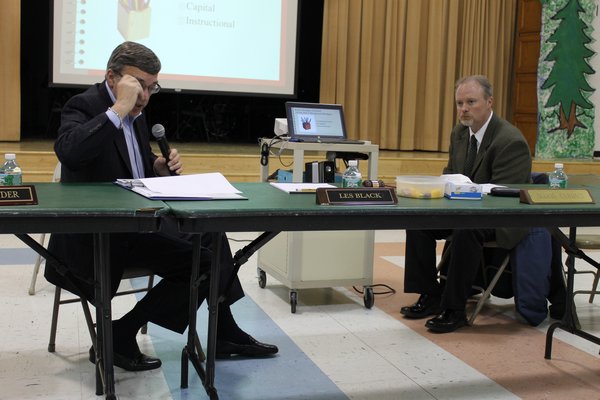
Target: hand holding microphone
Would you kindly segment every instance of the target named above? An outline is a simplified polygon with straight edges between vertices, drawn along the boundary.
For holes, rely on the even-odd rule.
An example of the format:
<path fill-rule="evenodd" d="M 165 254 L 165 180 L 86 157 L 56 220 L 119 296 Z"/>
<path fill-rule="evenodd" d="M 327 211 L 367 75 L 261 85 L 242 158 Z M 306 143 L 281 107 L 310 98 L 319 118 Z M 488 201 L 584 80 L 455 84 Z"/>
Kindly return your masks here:
<path fill-rule="evenodd" d="M 178 175 L 177 173 L 169 168 L 168 163 L 170 159 L 170 155 L 171 151 L 167 140 L 165 136 L 165 128 L 160 124 L 155 124 L 152 128 L 152 134 L 155 138 L 157 142 L 162 155 L 166 161 L 166 165 L 167 169 L 172 176 Z"/>

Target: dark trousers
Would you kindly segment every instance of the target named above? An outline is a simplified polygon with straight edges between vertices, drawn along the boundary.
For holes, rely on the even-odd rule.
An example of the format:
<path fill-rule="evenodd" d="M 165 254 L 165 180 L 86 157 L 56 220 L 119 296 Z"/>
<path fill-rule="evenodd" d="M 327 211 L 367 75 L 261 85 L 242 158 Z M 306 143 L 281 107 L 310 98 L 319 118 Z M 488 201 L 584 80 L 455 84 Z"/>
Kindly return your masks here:
<path fill-rule="evenodd" d="M 161 225 L 161 231 L 157 234 L 111 234 L 110 239 L 110 253 L 112 294 L 116 292 L 126 268 L 143 268 L 151 271 L 162 278 L 136 305 L 132 311 L 137 312 L 146 320 L 176 332 L 183 333 L 188 325 L 189 317 L 189 300 L 192 259 L 192 249 L 191 237 L 178 233 L 175 221 L 166 219 Z M 51 238 L 50 249 L 69 268 L 68 279 L 51 266 L 46 268 L 45 276 L 51 283 L 81 295 L 89 300 L 93 300 L 93 249 L 91 235 L 73 235 L 53 234 Z M 220 293 L 225 295 L 225 304 L 232 304 L 244 295 L 241 285 L 234 270 L 232 255 L 226 236 L 222 233 L 220 267 Z M 212 252 L 212 236 L 205 233 L 202 237 L 201 264 L 201 275 L 210 271 Z M 209 290 L 209 277 L 200 283 L 198 305 L 207 297 Z M 226 293 L 227 285 L 233 275 L 233 283 Z"/>
<path fill-rule="evenodd" d="M 135 311 L 143 314 L 148 321 L 182 334 L 187 327 L 189 318 L 189 299 L 192 258 L 192 249 L 191 242 L 184 240 L 179 240 L 163 235 L 140 235 L 137 241 L 130 243 L 131 247 L 126 257 L 113 268 L 113 274 L 116 268 L 132 266 L 146 267 L 162 278 L 135 306 Z M 230 247 L 226 235 L 221 233 L 220 274 L 220 293 L 224 293 L 234 272 L 233 260 Z M 212 236 L 205 233 L 202 237 L 201 264 L 201 274 L 210 272 L 212 253 Z M 225 304 L 231 304 L 243 296 L 243 290 L 236 275 L 232 287 L 225 295 Z M 208 297 L 209 289 L 209 280 L 208 276 L 200 282 L 198 304 Z"/>
<path fill-rule="evenodd" d="M 406 230 L 405 270 L 404 289 L 405 293 L 415 293 L 432 295 L 441 297 L 441 305 L 443 309 L 464 310 L 483 257 L 483 245 L 486 241 L 495 240 L 495 229 L 457 229 L 453 230 Z M 451 241 L 448 249 L 449 255 L 446 274 L 447 278 L 444 284 L 440 283 L 438 279 L 436 256 L 436 250 L 437 240 L 447 239 L 451 236 Z"/>

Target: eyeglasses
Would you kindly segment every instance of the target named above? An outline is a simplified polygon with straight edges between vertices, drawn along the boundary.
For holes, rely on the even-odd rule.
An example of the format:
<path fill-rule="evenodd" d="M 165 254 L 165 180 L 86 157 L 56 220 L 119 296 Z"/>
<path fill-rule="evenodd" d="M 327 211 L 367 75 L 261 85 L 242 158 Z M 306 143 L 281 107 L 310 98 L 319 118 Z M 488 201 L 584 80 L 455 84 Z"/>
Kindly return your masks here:
<path fill-rule="evenodd" d="M 149 94 L 153 95 L 161 91 L 161 87 L 158 83 L 154 83 L 150 85 L 146 85 L 143 79 L 135 77 L 133 78 L 137 79 L 141 86 L 143 91 L 148 90 Z M 115 75 L 120 77 L 124 76 L 121 73 L 115 72 L 114 73 Z"/>
<path fill-rule="evenodd" d="M 143 90 L 146 90 L 146 88 L 151 95 L 160 92 L 161 88 L 161 86 L 157 83 L 152 84 L 148 86 L 146 86 L 139 78 L 138 80 Z"/>

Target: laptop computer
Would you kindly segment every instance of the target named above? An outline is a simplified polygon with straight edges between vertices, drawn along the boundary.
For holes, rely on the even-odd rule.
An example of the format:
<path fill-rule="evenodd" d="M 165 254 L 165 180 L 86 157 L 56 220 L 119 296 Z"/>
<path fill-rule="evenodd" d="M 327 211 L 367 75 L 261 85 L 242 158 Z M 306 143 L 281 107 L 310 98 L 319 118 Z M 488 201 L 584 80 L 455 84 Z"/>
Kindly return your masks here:
<path fill-rule="evenodd" d="M 288 132 L 290 136 L 290 141 L 321 143 L 337 143 L 364 144 L 364 141 L 358 140 L 351 140 L 347 138 L 343 109 L 342 105 L 338 104 L 307 103 L 295 102 L 286 102 L 286 110 L 288 126 Z"/>

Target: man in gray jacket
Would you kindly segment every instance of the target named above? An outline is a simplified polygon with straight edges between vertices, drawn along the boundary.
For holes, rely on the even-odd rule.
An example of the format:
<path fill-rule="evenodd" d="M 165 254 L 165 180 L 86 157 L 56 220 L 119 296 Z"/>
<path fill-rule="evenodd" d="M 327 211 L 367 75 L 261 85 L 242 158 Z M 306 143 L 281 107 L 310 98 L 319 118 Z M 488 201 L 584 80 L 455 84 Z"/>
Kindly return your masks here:
<path fill-rule="evenodd" d="M 405 278 L 405 293 L 420 293 L 418 301 L 412 305 L 401 308 L 401 313 L 408 318 L 422 318 L 436 316 L 426 322 L 426 327 L 435 332 L 451 332 L 467 324 L 465 307 L 483 255 L 483 243 L 495 239 L 500 247 L 511 250 L 527 233 L 528 229 L 446 229 L 442 230 L 406 230 Z M 455 100 L 460 123 L 452 130 L 448 162 L 443 174 L 465 174 L 475 183 L 521 184 L 530 182 L 532 162 L 527 142 L 520 131 L 513 125 L 493 113 L 493 93 L 491 84 L 486 77 L 477 75 L 463 78 L 456 83 Z M 438 281 L 436 264 L 436 240 L 451 238 L 445 285 Z"/>

